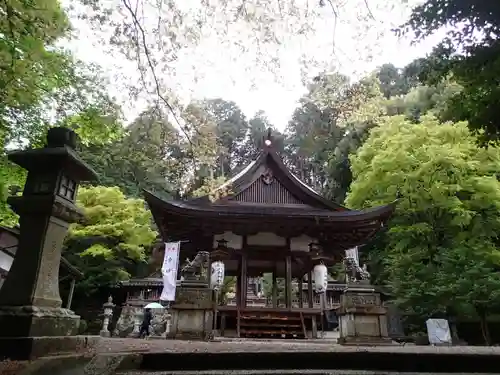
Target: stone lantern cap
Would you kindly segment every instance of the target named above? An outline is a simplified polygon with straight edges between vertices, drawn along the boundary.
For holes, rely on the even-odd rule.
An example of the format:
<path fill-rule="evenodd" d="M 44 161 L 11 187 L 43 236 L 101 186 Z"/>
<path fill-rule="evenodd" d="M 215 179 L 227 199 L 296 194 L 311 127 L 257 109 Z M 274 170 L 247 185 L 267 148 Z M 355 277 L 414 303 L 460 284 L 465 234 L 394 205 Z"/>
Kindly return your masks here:
<path fill-rule="evenodd" d="M 29 171 L 34 171 L 53 170 L 59 168 L 66 170 L 71 177 L 78 181 L 94 181 L 98 180 L 98 176 L 96 172 L 79 157 L 75 150 L 77 142 L 77 134 L 68 128 L 60 127 L 50 128 L 47 135 L 47 145 L 43 148 L 13 151 L 8 153 L 8 159 L 14 163 Z"/>
<path fill-rule="evenodd" d="M 116 305 L 113 302 L 113 300 L 111 296 L 109 296 L 107 302 L 103 304 L 103 307 L 106 308 L 112 308 Z"/>

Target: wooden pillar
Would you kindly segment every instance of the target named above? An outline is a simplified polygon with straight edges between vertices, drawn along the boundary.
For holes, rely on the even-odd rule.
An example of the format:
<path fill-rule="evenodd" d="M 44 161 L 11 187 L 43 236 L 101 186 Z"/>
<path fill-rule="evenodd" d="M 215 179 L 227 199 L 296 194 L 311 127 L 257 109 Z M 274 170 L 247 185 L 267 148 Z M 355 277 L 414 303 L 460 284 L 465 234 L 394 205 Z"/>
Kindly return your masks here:
<path fill-rule="evenodd" d="M 75 280 L 74 277 L 71 281 L 70 288 L 67 301 L 66 307 L 67 309 L 71 309 L 71 307 L 73 296 L 75 285 Z"/>
<path fill-rule="evenodd" d="M 237 316 L 236 329 L 237 333 L 237 337 L 240 337 L 240 313 L 242 297 L 241 284 L 241 260 L 242 259 L 238 260 L 238 274 L 236 278 L 236 298 Z"/>
<path fill-rule="evenodd" d="M 272 306 L 273 308 L 277 308 L 278 306 L 278 294 L 277 275 L 277 268 L 276 265 L 274 271 L 273 269 L 272 278 Z"/>
<path fill-rule="evenodd" d="M 247 258 L 246 254 L 243 254 L 241 258 L 241 281 L 240 279 L 241 287 L 241 307 L 244 308 L 246 307 L 247 297 Z"/>
<path fill-rule="evenodd" d="M 237 307 L 240 307 L 242 298 L 241 297 L 241 276 L 238 274 L 236 277 L 236 291 L 235 295 L 236 303 Z M 239 269 L 238 272 L 240 272 Z"/>
<path fill-rule="evenodd" d="M 312 273 L 310 270 L 307 275 L 308 279 L 308 306 L 309 308 L 313 308 L 313 290 L 312 277 Z"/>
<path fill-rule="evenodd" d="M 285 259 L 285 273 L 286 285 L 285 290 L 286 308 L 290 309 L 292 306 L 292 289 L 291 260 L 291 256 L 287 255 Z"/>
<path fill-rule="evenodd" d="M 299 308 L 303 308 L 303 274 L 300 278 L 299 276 L 298 284 L 299 304 Z"/>
<path fill-rule="evenodd" d="M 309 308 L 313 308 L 313 290 L 312 275 L 312 271 L 310 270 L 307 275 L 308 275 L 308 306 Z M 312 334 L 312 338 L 317 338 L 317 322 L 316 317 L 317 316 L 313 315 L 311 320 Z"/>

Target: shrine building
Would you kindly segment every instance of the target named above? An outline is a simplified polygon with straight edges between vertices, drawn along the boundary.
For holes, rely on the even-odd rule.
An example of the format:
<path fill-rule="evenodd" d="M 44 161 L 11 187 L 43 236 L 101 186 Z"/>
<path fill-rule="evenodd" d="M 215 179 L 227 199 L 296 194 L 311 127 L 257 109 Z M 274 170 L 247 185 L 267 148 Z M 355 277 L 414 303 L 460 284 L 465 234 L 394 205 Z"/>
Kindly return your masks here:
<path fill-rule="evenodd" d="M 207 196 L 181 201 L 164 199 L 152 192 L 145 191 L 145 197 L 164 242 L 181 241 L 180 263 L 187 258 L 192 258 L 200 251 L 209 251 L 215 260 L 224 261 L 225 276 L 235 276 L 237 280 L 235 304 L 218 306 L 219 320 L 217 324 L 223 335 L 227 327 L 234 327 L 238 337 L 267 335 L 290 335 L 294 337 L 305 337 L 310 332 L 315 336 L 326 306 L 318 306 L 315 300 L 313 268 L 319 263 L 330 266 L 343 260 L 345 250 L 365 244 L 370 241 L 390 217 L 395 207 L 395 203 L 366 210 L 351 210 L 326 199 L 292 174 L 274 148 L 272 138 L 269 134 L 258 157 L 239 173 Z M 248 304 L 248 280 L 260 276 L 271 272 L 273 281 L 272 304 L 268 305 Z M 278 303 L 278 281 L 281 277 L 285 281 L 284 303 Z M 301 297 L 297 307 L 292 285 L 300 291 L 306 290 L 306 302 Z"/>

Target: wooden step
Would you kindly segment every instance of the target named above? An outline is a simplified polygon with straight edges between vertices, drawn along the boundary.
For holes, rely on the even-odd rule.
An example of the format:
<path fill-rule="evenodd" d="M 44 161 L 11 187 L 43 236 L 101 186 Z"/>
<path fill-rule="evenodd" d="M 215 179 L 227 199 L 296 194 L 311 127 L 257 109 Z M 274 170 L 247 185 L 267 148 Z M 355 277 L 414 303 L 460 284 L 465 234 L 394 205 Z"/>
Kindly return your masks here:
<path fill-rule="evenodd" d="M 253 329 L 248 329 L 244 328 L 246 329 L 241 329 L 240 334 L 245 337 L 275 337 L 296 338 L 305 338 L 301 331 L 294 331 L 275 329 L 268 329 L 264 330 L 258 329 L 259 330 Z"/>
<path fill-rule="evenodd" d="M 245 319 L 266 320 L 279 320 L 296 321 L 300 321 L 300 316 L 292 316 L 294 317 L 286 316 L 280 316 L 260 315 L 242 315 L 241 314 L 240 319 Z"/>
<path fill-rule="evenodd" d="M 301 328 L 301 324 L 281 324 L 273 322 L 250 322 L 246 321 L 248 322 L 241 322 L 240 326 L 245 327 L 249 326 L 254 327 L 284 327 L 297 328 Z"/>

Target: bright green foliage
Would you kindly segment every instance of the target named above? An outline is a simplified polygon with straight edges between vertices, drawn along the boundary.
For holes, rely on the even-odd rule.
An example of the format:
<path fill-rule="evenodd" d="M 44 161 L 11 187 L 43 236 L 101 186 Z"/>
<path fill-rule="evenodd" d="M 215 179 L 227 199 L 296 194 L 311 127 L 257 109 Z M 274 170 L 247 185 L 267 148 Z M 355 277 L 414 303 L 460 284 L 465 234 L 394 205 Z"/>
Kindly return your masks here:
<path fill-rule="evenodd" d="M 43 147 L 47 130 L 50 126 L 63 125 L 74 129 L 80 136 L 83 142 L 89 141 L 103 143 L 116 136 L 121 128 L 120 120 L 120 111 L 108 96 L 98 69 L 75 60 L 71 55 L 55 46 L 61 39 L 69 36 L 70 23 L 58 0 L 5 0 L 0 3 L 0 197 L 0 223 L 7 225 L 14 225 L 18 219 L 7 206 L 5 199 L 11 186 L 23 186 L 25 173 L 6 161 L 6 147 L 24 146 Z"/>
<path fill-rule="evenodd" d="M 347 200 L 349 206 L 355 208 L 371 207 L 392 202 L 399 196 L 396 213 L 390 222 L 383 250 L 379 254 L 384 266 L 385 278 L 391 287 L 397 302 L 406 309 L 422 316 L 460 311 L 464 309 L 489 309 L 499 300 L 500 274 L 495 271 L 500 261 L 500 252 L 496 249 L 497 234 L 500 229 L 500 183 L 497 178 L 500 172 L 500 150 L 496 148 L 481 149 L 476 146 L 476 138 L 470 135 L 466 123 L 441 123 L 434 117 L 424 116 L 419 124 L 413 124 L 402 116 L 395 116 L 386 119 L 384 123 L 373 129 L 369 138 L 351 159 L 354 179 Z"/>
<path fill-rule="evenodd" d="M 118 188 L 103 187 L 81 188 L 77 198 L 77 204 L 84 209 L 86 219 L 84 224 L 78 224 L 71 228 L 70 238 L 94 236 L 117 239 L 117 248 L 108 248 L 104 246 L 92 247 L 86 250 L 82 255 L 103 255 L 107 258 L 112 258 L 116 249 L 126 253 L 129 258 L 136 260 L 145 260 L 144 247 L 151 244 L 157 234 L 151 228 L 151 213 L 145 209 L 144 201 L 137 199 L 127 199 Z"/>
<path fill-rule="evenodd" d="M 18 217 L 10 208 L 6 201 L 7 197 L 11 194 L 11 187 L 17 187 L 22 188 L 25 182 L 26 176 L 25 170 L 9 162 L 6 157 L 0 157 L 0 225 L 11 227 L 15 226 L 18 221 Z"/>
<path fill-rule="evenodd" d="M 40 144 L 48 126 L 54 122 L 54 119 L 64 121 L 65 117 L 80 116 L 76 129 L 83 138 L 97 136 L 95 139 L 104 139 L 103 135 L 113 134 L 117 129 L 114 123 L 98 121 L 105 115 L 117 116 L 112 100 L 107 96 L 95 67 L 87 66 L 75 60 L 66 52 L 54 47 L 59 39 L 68 36 L 70 24 L 58 1 L 52 0 L 29 1 L 25 0 L 6 0 L 0 4 L 0 11 L 3 16 L 0 22 L 0 33 L 2 37 L 0 44 L 0 134 L 4 135 L 1 144 L 13 140 L 28 141 L 32 144 Z M 99 134 L 91 134 L 83 128 L 90 123 L 93 129 L 99 128 Z"/>
<path fill-rule="evenodd" d="M 221 189 L 220 187 L 225 183 L 227 179 L 223 177 L 216 178 L 205 178 L 202 186 L 195 190 L 189 195 L 196 197 L 208 196 L 211 201 L 216 201 L 230 194 L 231 194 L 231 184 L 226 185 Z"/>
<path fill-rule="evenodd" d="M 22 115 L 31 116 L 33 111 L 37 112 L 34 106 L 38 105 L 45 97 L 48 92 L 52 92 L 64 82 L 66 76 L 56 77 L 59 71 L 66 72 L 68 59 L 65 55 L 47 48 L 48 45 L 52 45 L 57 39 L 65 34 L 69 26 L 68 21 L 58 2 L 51 0 L 45 0 L 36 2 L 24 0 L 7 0 L 0 3 L 0 11 L 2 15 L 0 23 L 0 32 L 2 36 L 0 43 L 0 130 L 5 132 L 8 137 L 12 131 L 17 135 L 26 137 L 31 135 L 30 130 L 36 133 L 38 129 L 26 129 L 26 118 L 17 118 Z M 33 125 L 37 126 L 41 124 L 37 120 Z"/>
<path fill-rule="evenodd" d="M 146 261 L 146 251 L 152 243 L 156 237 L 156 233 L 152 228 L 152 220 L 150 212 L 146 210 L 144 201 L 137 199 L 127 199 L 123 193 L 117 187 L 94 187 L 90 188 L 80 188 L 76 202 L 83 210 L 86 216 L 85 222 L 71 227 L 67 240 L 65 254 L 70 262 L 85 273 L 85 280 L 79 284 L 80 291 L 87 295 L 93 293 L 97 288 L 108 285 L 112 285 L 121 280 L 128 279 L 138 266 Z"/>

